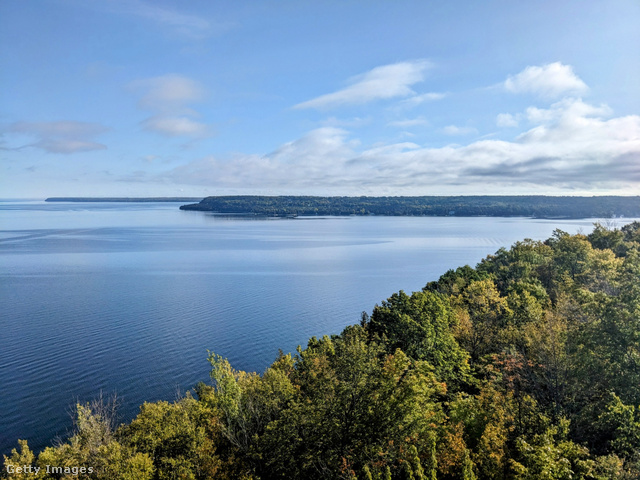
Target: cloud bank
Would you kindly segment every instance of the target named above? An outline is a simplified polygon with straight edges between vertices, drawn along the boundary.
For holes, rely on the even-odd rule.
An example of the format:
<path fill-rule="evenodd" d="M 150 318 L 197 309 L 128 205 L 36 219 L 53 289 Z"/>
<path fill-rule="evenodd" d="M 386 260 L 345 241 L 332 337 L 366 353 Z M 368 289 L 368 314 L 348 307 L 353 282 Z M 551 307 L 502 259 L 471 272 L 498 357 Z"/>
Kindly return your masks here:
<path fill-rule="evenodd" d="M 612 112 L 605 106 L 594 106 L 577 99 L 567 98 L 553 104 L 547 109 L 530 109 L 523 114 L 534 126 L 510 140 L 479 140 L 466 145 L 451 145 L 438 148 L 430 148 L 407 142 L 365 148 L 344 129 L 329 127 L 314 130 L 266 155 L 237 155 L 231 158 L 207 157 L 166 172 L 161 180 L 184 184 L 253 189 L 293 190 L 317 192 L 321 190 L 380 192 L 390 190 L 398 194 L 424 194 L 462 185 L 480 190 L 487 186 L 517 193 L 553 188 L 562 189 L 632 189 L 640 184 L 640 115 L 608 118 Z"/>
<path fill-rule="evenodd" d="M 558 193 L 583 192 L 632 193 L 640 188 L 640 115 L 616 116 L 607 105 L 589 103 L 575 95 L 588 91 L 587 87 L 570 66 L 557 62 L 540 66 L 530 66 L 505 80 L 503 87 L 513 93 L 533 94 L 538 100 L 551 100 L 545 105 L 532 105 L 519 112 L 498 114 L 494 123 L 501 128 L 527 127 L 503 139 L 489 138 L 499 133 L 492 132 L 463 144 L 453 143 L 442 146 L 403 141 L 387 141 L 367 145 L 357 133 L 370 127 L 368 121 L 341 122 L 332 117 L 320 128 L 312 129 L 299 138 L 283 144 L 267 154 L 236 154 L 224 156 L 206 156 L 152 177 L 122 180 L 210 187 L 218 191 L 324 194 L 418 195 L 431 194 L 457 194 L 462 187 L 466 193 Z M 349 87 L 298 105 L 297 108 L 321 108 L 398 97 L 390 111 L 407 103 L 407 96 L 425 101 L 428 97 L 414 93 L 410 86 L 422 80 L 427 63 L 406 62 L 376 68 L 354 79 Z M 418 127 L 442 138 L 449 136 L 482 135 L 475 126 L 437 125 L 426 115 L 385 122 L 386 127 Z M 187 82 L 167 93 L 164 88 L 152 88 L 140 102 L 179 105 L 198 99 L 197 89 Z M 187 132 L 197 127 L 185 122 L 181 127 Z M 168 131 L 178 130 L 178 125 L 166 126 Z M 438 95 L 429 95 L 428 100 L 443 99 Z M 149 126 L 160 131 L 162 125 Z"/>

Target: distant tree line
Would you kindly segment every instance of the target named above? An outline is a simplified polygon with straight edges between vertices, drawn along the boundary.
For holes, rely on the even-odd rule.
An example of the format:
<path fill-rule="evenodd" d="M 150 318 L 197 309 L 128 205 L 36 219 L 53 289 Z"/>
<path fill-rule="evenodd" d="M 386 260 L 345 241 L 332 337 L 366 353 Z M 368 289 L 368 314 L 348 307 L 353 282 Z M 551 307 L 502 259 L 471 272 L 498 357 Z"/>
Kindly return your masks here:
<path fill-rule="evenodd" d="M 311 339 L 293 355 L 281 353 L 262 375 L 236 370 L 223 357 L 210 353 L 211 382 L 198 384 L 193 394 L 174 402 L 145 403 L 132 423 L 115 426 L 112 406 L 105 401 L 77 406 L 75 432 L 70 438 L 35 455 L 24 440 L 5 460 L 5 478 L 34 478 L 28 474 L 9 473 L 9 464 L 43 469 L 37 478 L 154 479 L 201 479 L 518 480 L 630 480 L 640 478 L 640 221 L 615 230 L 597 224 L 590 235 L 571 235 L 558 229 L 547 241 L 524 240 L 485 258 L 474 268 L 466 266 L 451 270 L 412 295 L 398 291 L 340 334 Z M 91 474 L 43 473 L 45 465 L 92 468 Z"/>
<path fill-rule="evenodd" d="M 204 198 L 200 203 L 181 206 L 182 210 L 195 210 L 226 214 L 244 214 L 270 216 L 339 216 L 362 215 L 411 216 L 518 216 L 544 218 L 609 218 L 615 216 L 640 217 L 640 196 L 629 197 L 613 196 L 584 197 L 534 196 L 431 196 L 409 197 L 362 197 L 272 196 L 213 196 Z"/>

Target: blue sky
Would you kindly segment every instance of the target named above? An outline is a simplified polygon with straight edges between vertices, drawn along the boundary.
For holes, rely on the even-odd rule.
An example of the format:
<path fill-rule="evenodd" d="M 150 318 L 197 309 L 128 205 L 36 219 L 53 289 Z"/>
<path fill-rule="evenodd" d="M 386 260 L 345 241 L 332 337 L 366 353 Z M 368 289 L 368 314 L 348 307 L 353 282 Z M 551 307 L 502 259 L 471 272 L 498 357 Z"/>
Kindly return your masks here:
<path fill-rule="evenodd" d="M 399 195 L 532 194 L 639 194 L 640 186 L 640 4 L 636 0 L 418 1 L 294 1 L 2 0 L 0 10 L 0 197 L 43 198 L 49 196 L 200 196 L 228 194 Z"/>

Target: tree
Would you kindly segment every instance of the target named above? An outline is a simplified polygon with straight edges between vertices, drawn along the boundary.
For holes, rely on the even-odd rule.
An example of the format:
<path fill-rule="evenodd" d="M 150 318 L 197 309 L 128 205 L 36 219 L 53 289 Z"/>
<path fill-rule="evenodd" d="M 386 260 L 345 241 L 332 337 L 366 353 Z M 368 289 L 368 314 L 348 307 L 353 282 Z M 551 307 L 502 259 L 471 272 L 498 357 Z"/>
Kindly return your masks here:
<path fill-rule="evenodd" d="M 601 250 L 608 249 L 613 251 L 617 254 L 622 256 L 626 253 L 623 244 L 625 233 L 623 230 L 612 229 L 607 226 L 600 223 L 595 223 L 593 231 L 587 237 L 593 247 Z"/>
<path fill-rule="evenodd" d="M 157 477 L 161 479 L 178 478 L 197 478 L 215 474 L 221 464 L 217 456 L 214 442 L 216 432 L 209 424 L 213 412 L 202 402 L 198 402 L 189 395 L 172 404 L 165 402 L 147 403 L 143 404 L 137 417 L 129 424 L 118 431 L 118 438 L 121 443 L 139 453 L 147 455 L 152 461 Z"/>
<path fill-rule="evenodd" d="M 386 466 L 393 466 L 396 461 L 412 461 L 407 444 L 408 439 L 426 437 L 433 423 L 441 421 L 442 415 L 433 398 L 444 392 L 443 386 L 434 379 L 431 366 L 423 362 L 412 360 L 399 350 L 392 354 L 386 354 L 380 346 L 368 340 L 366 333 L 361 327 L 352 327 L 334 338 L 311 339 L 305 350 L 299 349 L 292 380 L 299 393 L 278 419 L 267 427 L 260 451 L 269 452 L 268 468 L 272 475 L 290 478 L 312 477 L 317 478 L 331 478 L 344 467 L 360 472 L 367 464 L 372 473 L 383 473 Z M 298 460 L 294 463 L 290 462 L 291 457 Z"/>
<path fill-rule="evenodd" d="M 79 475 L 100 480 L 150 480 L 155 472 L 152 461 L 147 454 L 138 452 L 119 441 L 118 433 L 115 429 L 115 419 L 116 403 L 115 398 L 106 400 L 101 396 L 94 401 L 76 406 L 76 419 L 74 433 L 68 441 L 55 447 L 48 447 L 39 454 L 37 462 L 42 474 L 37 478 L 54 479 Z M 47 472 L 47 466 L 55 466 L 56 471 Z"/>
<path fill-rule="evenodd" d="M 610 391 L 610 398 L 605 411 L 601 413 L 595 426 L 599 433 L 600 440 L 606 442 L 609 447 L 609 453 L 615 453 L 620 457 L 636 464 L 640 467 L 640 408 L 633 405 L 626 405 L 622 402 L 621 398 L 614 393 Z"/>
<path fill-rule="evenodd" d="M 37 478 L 33 472 L 35 456 L 29 448 L 26 440 L 19 440 L 20 452 L 16 448 L 12 449 L 10 458 L 3 454 L 4 462 L 4 466 L 3 470 L 7 475 L 8 478 L 19 480 L 26 479 Z"/>
<path fill-rule="evenodd" d="M 504 344 L 501 338 L 501 334 L 512 314 L 505 298 L 501 296 L 494 282 L 490 280 L 482 280 L 480 281 L 472 282 L 466 290 L 456 298 L 455 302 L 460 310 L 459 315 L 468 315 L 469 323 L 469 330 L 460 334 L 460 342 L 470 354 L 472 360 L 476 363 L 485 355 L 499 352 Z"/>
<path fill-rule="evenodd" d="M 477 480 L 474 472 L 474 466 L 473 462 L 470 457 L 469 451 L 465 448 L 464 455 L 462 465 L 462 480 Z"/>
<path fill-rule="evenodd" d="M 469 372 L 466 354 L 458 344 L 453 333 L 457 323 L 457 319 L 448 297 L 431 291 L 415 292 L 409 296 L 401 290 L 375 308 L 367 325 L 370 337 L 382 339 L 388 353 L 400 349 L 412 358 L 426 361 L 435 368 L 436 376 L 449 384 L 456 385 L 465 380 Z"/>

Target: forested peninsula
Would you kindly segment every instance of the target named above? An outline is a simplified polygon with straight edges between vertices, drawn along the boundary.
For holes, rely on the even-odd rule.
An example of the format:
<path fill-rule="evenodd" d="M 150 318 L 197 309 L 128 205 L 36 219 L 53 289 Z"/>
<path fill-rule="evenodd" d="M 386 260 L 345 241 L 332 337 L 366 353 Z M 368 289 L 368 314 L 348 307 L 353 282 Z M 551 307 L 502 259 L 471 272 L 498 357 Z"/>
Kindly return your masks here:
<path fill-rule="evenodd" d="M 336 196 L 330 197 L 308 196 L 209 196 L 195 204 L 183 205 L 179 209 L 202 211 L 224 214 L 238 214 L 279 217 L 316 216 L 380 215 L 395 216 L 515 216 L 542 218 L 587 218 L 640 217 L 640 196 L 625 197 L 619 196 L 576 197 L 572 196 L 427 196 L 405 197 L 358 197 Z"/>
<path fill-rule="evenodd" d="M 101 401 L 76 406 L 75 432 L 65 440 L 34 455 L 24 440 L 4 461 L 3 477 L 34 478 L 15 471 L 15 466 L 40 470 L 36 478 L 153 479 L 213 479 L 506 480 L 630 480 L 640 478 L 640 221 L 616 230 L 597 224 L 591 234 L 571 235 L 557 229 L 547 241 L 524 240 L 485 258 L 475 268 L 464 266 L 450 270 L 415 293 L 396 292 L 338 335 L 312 338 L 292 355 L 281 353 L 262 374 L 239 371 L 218 355 L 210 352 L 211 381 L 197 385 L 193 393 L 173 402 L 144 403 L 136 419 L 118 426 L 112 403 Z M 50 474 L 45 467 L 54 465 L 61 470 Z"/>

